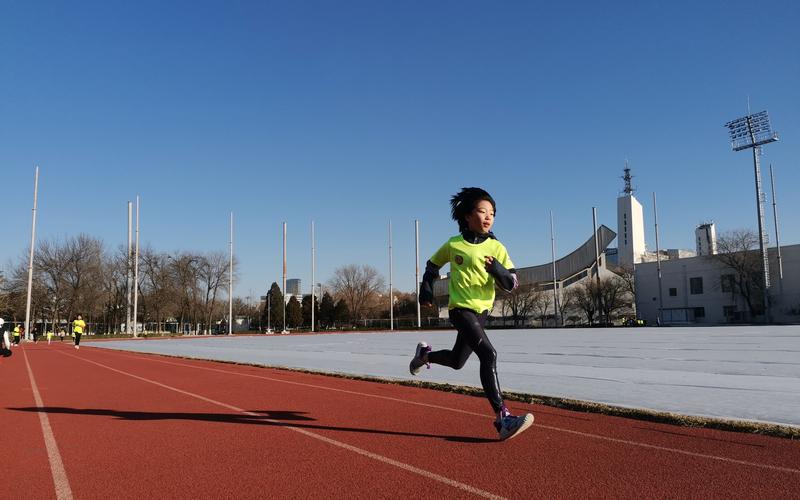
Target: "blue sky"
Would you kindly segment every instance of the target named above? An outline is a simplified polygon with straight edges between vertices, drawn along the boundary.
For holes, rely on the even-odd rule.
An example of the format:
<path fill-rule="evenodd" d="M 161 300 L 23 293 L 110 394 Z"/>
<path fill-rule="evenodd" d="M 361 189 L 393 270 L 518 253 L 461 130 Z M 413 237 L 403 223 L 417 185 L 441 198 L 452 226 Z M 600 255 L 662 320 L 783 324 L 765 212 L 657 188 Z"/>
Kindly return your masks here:
<path fill-rule="evenodd" d="M 422 263 L 457 227 L 449 220 L 448 197 L 464 186 L 484 186 L 499 202 L 495 231 L 518 266 L 541 264 L 550 258 L 548 210 L 555 211 L 558 255 L 569 252 L 591 235 L 591 206 L 597 206 L 600 222 L 616 230 L 616 199 L 622 188 L 622 168 L 628 158 L 645 212 L 648 247 L 654 248 L 651 193 L 657 191 L 662 246 L 693 249 L 693 229 L 700 222 L 715 220 L 719 231 L 756 227 L 752 158 L 749 152 L 732 153 L 723 123 L 746 114 L 749 95 L 753 113 L 767 108 L 782 141 L 765 147 L 764 168 L 773 163 L 777 175 L 782 244 L 800 244 L 798 161 L 800 157 L 800 5 L 780 0 L 759 8 L 750 2 L 442 2 L 371 2 L 66 2 L 4 1 L 0 7 L 0 162 L 2 192 L 0 262 L 5 267 L 20 258 L 29 242 L 34 165 L 41 166 L 38 240 L 86 233 L 101 238 L 110 249 L 126 241 L 127 201 L 141 195 L 141 240 L 158 250 L 227 250 L 229 211 L 235 212 L 240 296 L 261 294 L 281 273 L 281 222 L 288 222 L 289 275 L 310 283 L 310 220 L 317 227 L 317 281 L 325 282 L 338 265 L 368 263 L 388 276 L 387 224 L 394 225 L 394 283 L 401 291 L 414 289 L 413 219 L 420 219 Z"/>

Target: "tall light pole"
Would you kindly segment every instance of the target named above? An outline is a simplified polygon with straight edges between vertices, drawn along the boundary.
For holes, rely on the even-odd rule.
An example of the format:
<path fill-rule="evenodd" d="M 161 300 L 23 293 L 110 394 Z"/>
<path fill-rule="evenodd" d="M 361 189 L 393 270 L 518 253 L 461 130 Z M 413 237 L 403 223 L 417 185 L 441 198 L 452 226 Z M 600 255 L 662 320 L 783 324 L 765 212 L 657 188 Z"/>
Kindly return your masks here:
<path fill-rule="evenodd" d="M 768 254 L 766 246 L 767 242 L 767 237 L 764 219 L 764 197 L 761 186 L 760 158 L 761 152 L 761 146 L 778 140 L 778 135 L 771 128 L 767 111 L 762 111 L 752 115 L 750 114 L 724 124 L 729 129 L 732 151 L 739 151 L 752 148 L 753 154 L 756 200 L 763 285 L 763 298 L 765 322 L 771 322 L 771 306 L 769 302 L 769 294 L 770 284 Z"/>
<path fill-rule="evenodd" d="M 654 213 L 655 231 L 656 249 L 657 271 L 658 284 L 659 304 L 657 319 L 658 326 L 661 326 L 663 321 L 663 303 L 662 280 L 661 261 L 660 254 L 659 239 L 658 216 L 656 197 L 656 193 L 653 191 L 653 201 Z"/>
<path fill-rule="evenodd" d="M 282 281 L 283 289 L 282 287 L 283 299 L 283 329 L 281 333 L 284 334 L 288 333 L 286 326 L 286 286 L 287 276 L 286 253 L 287 225 L 286 222 L 283 222 L 283 274 Z"/>
<path fill-rule="evenodd" d="M 419 273 L 420 269 L 419 262 L 419 220 L 415 220 L 415 287 L 416 293 L 415 298 L 417 313 L 417 327 L 421 329 L 421 306 L 419 302 L 419 296 L 420 280 Z"/>
<path fill-rule="evenodd" d="M 132 288 L 132 267 L 131 269 L 132 259 L 132 202 L 128 201 L 128 234 L 127 243 L 126 266 L 127 288 L 126 319 L 126 334 L 131 334 L 131 310 Z"/>
<path fill-rule="evenodd" d="M 233 226 L 233 213 L 231 210 L 230 215 L 230 238 L 229 242 L 230 252 L 229 284 L 229 312 L 228 331 L 228 335 L 232 335 L 232 328 L 233 318 L 232 314 L 233 296 Z"/>
<path fill-rule="evenodd" d="M 138 281 L 139 247 L 139 228 L 140 224 L 139 219 L 140 208 L 139 197 L 137 194 L 136 199 L 136 218 L 135 241 L 134 270 L 134 281 L 133 285 L 134 291 L 133 320 L 133 336 L 138 338 Z"/>
<path fill-rule="evenodd" d="M 778 268 L 779 286 L 781 294 L 783 293 L 783 271 L 779 233 L 779 228 L 777 208 L 777 203 L 776 199 L 774 178 L 772 165 L 770 163 L 770 179 L 771 183 L 772 199 L 774 223 L 776 239 L 777 260 Z"/>
<path fill-rule="evenodd" d="M 557 327 L 558 326 L 559 318 L 559 304 L 557 288 L 557 275 L 556 271 L 555 248 L 554 225 L 552 209 L 550 211 L 550 222 L 551 244 L 552 271 L 554 306 L 554 321 Z"/>
<path fill-rule="evenodd" d="M 311 224 L 311 265 L 312 269 L 311 274 L 311 332 L 315 332 L 315 229 L 314 222 L 312 219 Z"/>
<path fill-rule="evenodd" d="M 394 306 L 393 301 L 393 266 L 392 243 L 392 224 L 390 219 L 389 221 L 389 236 L 388 240 L 389 260 L 389 290 L 390 312 L 390 331 L 394 331 L 394 325 L 393 310 Z"/>
<path fill-rule="evenodd" d="M 27 289 L 26 307 L 25 328 L 25 336 L 27 340 L 33 339 L 30 327 L 30 317 L 32 290 L 33 266 L 34 261 L 35 245 L 36 216 L 38 201 L 38 190 L 39 168 L 37 165 L 35 168 L 34 193 L 34 197 L 32 213 L 32 226 L 29 259 Z"/>

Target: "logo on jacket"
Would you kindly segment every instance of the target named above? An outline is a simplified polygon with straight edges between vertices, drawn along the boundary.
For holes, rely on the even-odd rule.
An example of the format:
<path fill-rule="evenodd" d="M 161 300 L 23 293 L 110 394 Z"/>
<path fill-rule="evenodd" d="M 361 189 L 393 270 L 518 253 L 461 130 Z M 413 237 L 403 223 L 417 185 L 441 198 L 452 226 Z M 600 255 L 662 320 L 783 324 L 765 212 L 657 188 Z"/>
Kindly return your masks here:
<path fill-rule="evenodd" d="M 455 259 L 456 264 L 460 265 L 463 264 L 464 260 L 462 256 L 460 255 L 456 255 L 454 261 Z"/>

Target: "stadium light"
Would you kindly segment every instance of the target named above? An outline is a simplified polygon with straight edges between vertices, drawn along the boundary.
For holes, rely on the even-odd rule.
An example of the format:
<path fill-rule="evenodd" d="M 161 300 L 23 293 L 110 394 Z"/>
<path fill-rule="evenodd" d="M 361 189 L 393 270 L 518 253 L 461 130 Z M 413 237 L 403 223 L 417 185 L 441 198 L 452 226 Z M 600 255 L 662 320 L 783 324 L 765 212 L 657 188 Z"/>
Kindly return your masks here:
<path fill-rule="evenodd" d="M 759 239 L 762 266 L 763 292 L 763 300 L 765 311 L 765 322 L 769 322 L 771 314 L 769 300 L 770 281 L 768 256 L 766 246 L 768 239 L 764 219 L 764 197 L 761 186 L 761 178 L 759 157 L 761 153 L 761 146 L 778 140 L 778 135 L 771 128 L 767 110 L 761 112 L 736 119 L 725 124 L 729 131 L 732 151 L 739 151 L 752 148 L 753 152 Z"/>

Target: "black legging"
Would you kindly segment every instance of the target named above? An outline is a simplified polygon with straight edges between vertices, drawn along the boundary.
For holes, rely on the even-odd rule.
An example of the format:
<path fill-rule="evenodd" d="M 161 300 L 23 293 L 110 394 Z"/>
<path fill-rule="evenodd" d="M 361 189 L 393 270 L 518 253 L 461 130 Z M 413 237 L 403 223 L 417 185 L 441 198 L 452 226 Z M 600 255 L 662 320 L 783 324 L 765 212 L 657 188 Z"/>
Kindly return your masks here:
<path fill-rule="evenodd" d="M 74 344 L 77 346 L 80 344 L 80 341 L 82 333 L 78 332 L 74 332 L 75 340 Z"/>
<path fill-rule="evenodd" d="M 442 350 L 429 353 L 428 358 L 429 362 L 450 367 L 457 370 L 463 367 L 472 352 L 476 353 L 480 361 L 480 377 L 483 389 L 494 411 L 499 412 L 503 403 L 496 367 L 497 354 L 485 333 L 484 327 L 488 314 L 488 310 L 478 315 L 474 311 L 463 309 L 452 309 L 449 313 L 450 319 L 458 332 L 456 340 L 452 350 Z"/>

